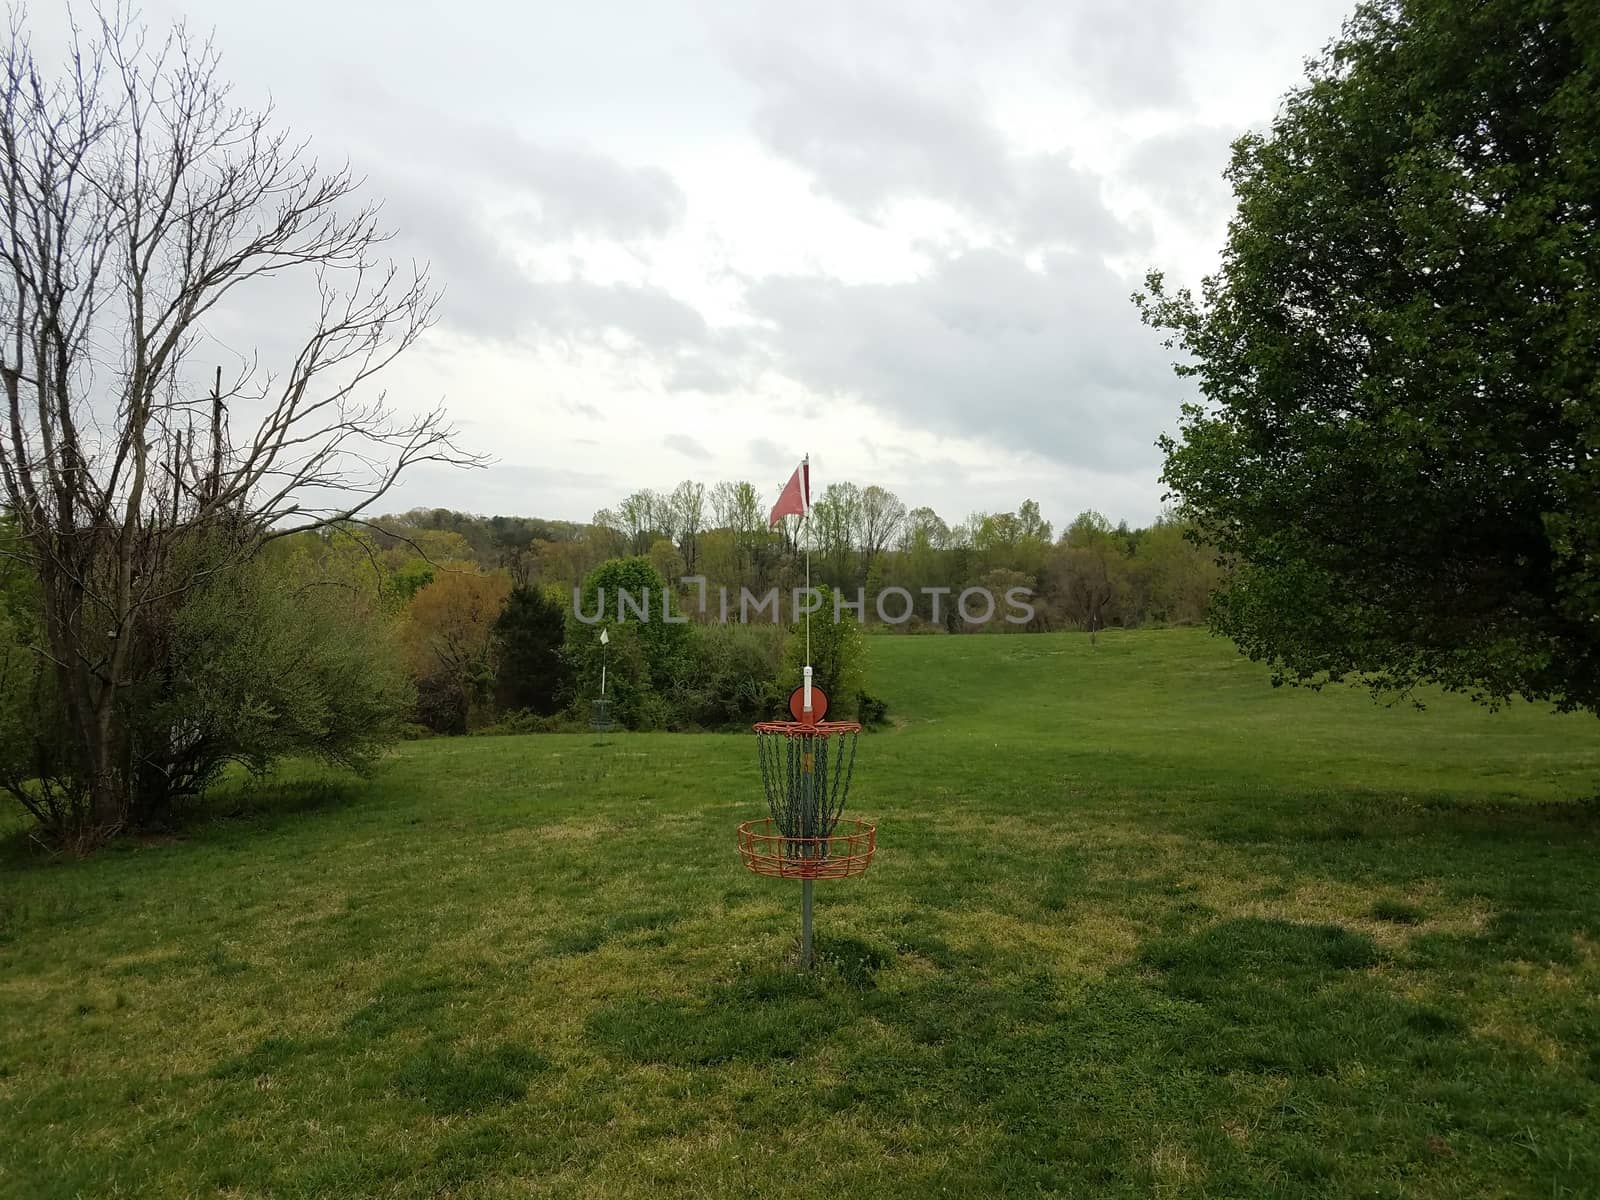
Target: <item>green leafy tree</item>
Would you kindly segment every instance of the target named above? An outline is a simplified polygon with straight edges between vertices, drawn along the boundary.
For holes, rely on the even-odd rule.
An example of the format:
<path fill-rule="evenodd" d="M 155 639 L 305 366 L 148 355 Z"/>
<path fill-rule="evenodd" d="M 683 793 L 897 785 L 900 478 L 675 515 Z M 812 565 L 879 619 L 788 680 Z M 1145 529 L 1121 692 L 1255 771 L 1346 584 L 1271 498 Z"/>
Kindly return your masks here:
<path fill-rule="evenodd" d="M 1195 297 L 1151 275 L 1142 313 L 1187 355 L 1178 372 L 1196 379 L 1205 402 L 1186 407 L 1179 438 L 1165 440 L 1165 478 L 1202 537 L 1239 568 L 1218 597 L 1213 620 L 1251 656 L 1274 663 L 1278 678 L 1314 684 L 1354 677 L 1383 692 L 1431 681 L 1493 703 L 1517 693 L 1571 708 L 1600 708 L 1600 76 L 1600 10 L 1589 0 L 1390 0 L 1364 4 L 1286 102 L 1268 134 L 1240 138 L 1228 172 L 1238 203 L 1220 270 Z"/>
<path fill-rule="evenodd" d="M 664 728 L 679 719 L 669 699 L 691 674 L 690 631 L 673 601 L 665 580 L 646 557 L 611 560 L 590 572 L 576 601 L 576 611 L 567 617 L 566 655 L 573 674 L 574 701 L 584 716 L 600 690 L 602 661 L 606 666 L 607 692 L 611 699 L 611 716 L 630 729 Z M 608 633 L 609 645 L 601 646 L 601 631 Z M 664 604 L 674 620 L 664 620 Z"/>
<path fill-rule="evenodd" d="M 1188 525 L 1164 514 L 1155 524 L 1141 532 L 1132 562 L 1133 607 L 1141 623 L 1147 621 L 1166 624 L 1195 624 L 1205 617 L 1212 594 L 1224 581 L 1213 551 L 1188 537 Z"/>
<path fill-rule="evenodd" d="M 568 679 L 568 668 L 563 652 L 566 628 L 566 611 L 557 594 L 537 588 L 524 586 L 512 590 L 493 628 L 496 647 L 496 698 L 502 710 L 523 710 L 548 716 L 558 710 Z"/>
<path fill-rule="evenodd" d="M 854 587 L 857 581 L 856 535 L 861 523 L 863 492 L 854 482 L 830 483 L 814 502 L 809 519 L 814 558 L 813 563 L 814 581 L 838 587 Z"/>

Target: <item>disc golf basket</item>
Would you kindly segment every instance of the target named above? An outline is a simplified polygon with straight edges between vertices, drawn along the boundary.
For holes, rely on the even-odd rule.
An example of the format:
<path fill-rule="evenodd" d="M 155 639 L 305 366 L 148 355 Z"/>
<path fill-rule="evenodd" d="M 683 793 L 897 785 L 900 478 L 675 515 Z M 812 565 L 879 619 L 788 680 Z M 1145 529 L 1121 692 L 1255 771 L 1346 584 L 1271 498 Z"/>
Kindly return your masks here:
<path fill-rule="evenodd" d="M 862 874 L 871 863 L 876 847 L 876 826 L 858 818 L 842 818 L 853 774 L 860 724 L 825 720 L 828 698 L 810 683 L 810 666 L 805 668 L 806 683 L 789 697 L 792 720 L 755 723 L 754 727 L 769 817 L 743 822 L 738 829 L 739 850 L 745 867 L 758 875 L 802 881 L 802 932 L 799 960 L 802 967 L 812 966 L 812 889 L 814 880 L 842 878 Z"/>

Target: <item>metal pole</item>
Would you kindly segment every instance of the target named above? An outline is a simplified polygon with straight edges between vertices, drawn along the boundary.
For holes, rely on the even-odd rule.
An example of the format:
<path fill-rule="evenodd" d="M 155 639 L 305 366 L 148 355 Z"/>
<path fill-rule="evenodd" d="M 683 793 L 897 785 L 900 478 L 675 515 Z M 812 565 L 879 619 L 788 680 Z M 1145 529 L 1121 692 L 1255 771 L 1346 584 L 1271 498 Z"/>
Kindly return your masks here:
<path fill-rule="evenodd" d="M 802 937 L 800 955 L 800 964 L 803 969 L 809 969 L 813 966 L 812 945 L 812 912 L 813 880 L 807 877 L 803 880 L 802 897 Z"/>
<path fill-rule="evenodd" d="M 810 558 L 811 541 L 810 534 L 809 469 L 809 454 L 803 458 L 802 471 L 802 490 L 803 514 L 801 535 L 804 542 L 805 554 L 805 584 L 808 602 L 811 585 Z M 805 619 L 805 665 L 808 676 L 812 665 L 810 607 L 808 603 Z M 810 695 L 808 687 L 806 710 L 810 709 Z"/>

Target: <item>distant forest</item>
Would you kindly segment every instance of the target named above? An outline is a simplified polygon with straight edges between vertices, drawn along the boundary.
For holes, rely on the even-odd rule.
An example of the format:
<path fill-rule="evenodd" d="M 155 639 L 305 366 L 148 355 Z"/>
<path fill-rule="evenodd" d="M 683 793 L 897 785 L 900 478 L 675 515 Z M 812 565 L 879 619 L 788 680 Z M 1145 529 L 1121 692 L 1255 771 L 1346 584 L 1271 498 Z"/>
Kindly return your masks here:
<path fill-rule="evenodd" d="M 917 616 L 902 629 L 933 630 L 933 598 L 922 589 L 986 587 L 998 595 L 1015 586 L 1034 591 L 1036 615 L 1028 630 L 1082 629 L 1199 622 L 1223 573 L 1212 550 L 1193 541 L 1183 520 L 1169 512 L 1145 528 L 1113 523 L 1096 511 L 1081 512 L 1057 532 L 1034 500 L 1024 500 L 1013 512 L 975 512 L 953 525 L 928 506 L 910 509 L 882 486 L 832 483 L 814 499 L 810 532 L 812 585 L 868 594 L 867 624 L 875 624 L 871 597 L 886 587 L 905 587 L 915 598 Z M 712 595 L 722 586 L 732 592 L 798 588 L 805 579 L 798 518 L 786 518 L 775 531 L 766 526 L 771 500 L 748 481 L 684 482 L 669 492 L 641 489 L 583 523 L 514 516 L 481 516 L 440 508 L 422 508 L 374 519 L 371 534 L 393 584 L 404 595 L 432 580 L 437 567 L 461 564 L 505 575 L 513 586 L 555 587 L 568 596 L 597 566 L 614 558 L 645 556 L 666 580 L 703 576 Z M 938 629 L 965 631 L 948 598 L 940 606 Z M 697 614 L 698 587 L 680 587 L 685 613 Z M 993 621 L 986 629 L 1015 632 L 1019 627 Z"/>

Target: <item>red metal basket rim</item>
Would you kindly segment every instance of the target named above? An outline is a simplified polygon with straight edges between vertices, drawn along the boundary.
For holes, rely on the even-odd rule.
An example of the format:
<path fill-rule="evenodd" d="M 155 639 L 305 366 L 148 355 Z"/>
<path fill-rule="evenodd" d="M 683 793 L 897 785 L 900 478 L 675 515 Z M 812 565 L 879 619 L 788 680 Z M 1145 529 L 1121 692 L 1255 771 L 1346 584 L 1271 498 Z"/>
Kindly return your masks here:
<path fill-rule="evenodd" d="M 755 723 L 752 728 L 757 733 L 780 734 L 791 737 L 808 735 L 825 737 L 847 733 L 859 733 L 863 727 L 857 722 L 835 722 L 823 721 L 810 724 L 796 721 L 771 721 Z"/>
<path fill-rule="evenodd" d="M 857 876 L 865 872 L 876 857 L 876 824 L 860 818 L 841 818 L 833 834 L 814 838 L 792 838 L 764 831 L 775 827 L 771 816 L 742 822 L 738 828 L 739 853 L 747 870 L 766 877 L 796 879 L 835 879 Z M 793 852 L 797 850 L 811 850 L 810 854 Z"/>

